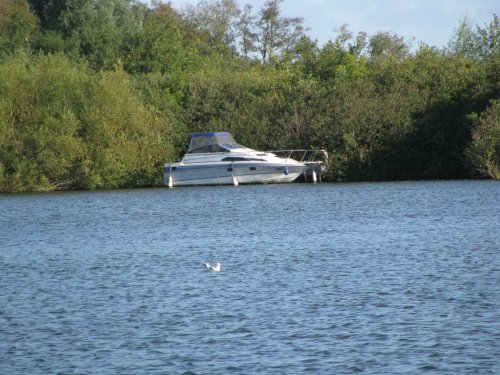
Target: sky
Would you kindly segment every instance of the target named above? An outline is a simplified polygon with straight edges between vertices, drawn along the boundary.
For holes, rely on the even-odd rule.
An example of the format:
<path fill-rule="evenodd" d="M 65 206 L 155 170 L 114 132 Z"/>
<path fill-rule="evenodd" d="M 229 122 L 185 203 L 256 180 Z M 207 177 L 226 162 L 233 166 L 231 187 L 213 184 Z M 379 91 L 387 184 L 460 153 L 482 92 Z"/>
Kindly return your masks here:
<path fill-rule="evenodd" d="M 447 45 L 462 19 L 466 16 L 473 26 L 477 24 L 482 27 L 491 22 L 494 14 L 500 15 L 500 0 L 284 0 L 280 7 L 284 17 L 303 17 L 305 26 L 309 28 L 307 35 L 321 45 L 335 38 L 335 30 L 347 23 L 349 30 L 356 34 L 361 31 L 367 32 L 369 36 L 379 32 L 390 32 L 402 37 L 414 47 L 418 47 L 418 43 L 422 42 L 430 46 L 443 47 Z M 242 9 L 245 4 L 251 4 L 256 12 L 261 8 L 266 0 L 236 0 Z M 175 9 L 182 10 L 187 4 L 196 5 L 200 0 L 169 0 Z"/>

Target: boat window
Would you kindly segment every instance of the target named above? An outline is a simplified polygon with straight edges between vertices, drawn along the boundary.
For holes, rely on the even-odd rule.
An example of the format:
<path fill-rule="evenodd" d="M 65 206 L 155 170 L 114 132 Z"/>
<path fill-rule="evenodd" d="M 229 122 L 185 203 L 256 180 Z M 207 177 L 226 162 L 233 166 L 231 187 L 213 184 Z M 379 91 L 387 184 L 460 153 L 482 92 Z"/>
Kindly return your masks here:
<path fill-rule="evenodd" d="M 230 150 L 237 149 L 241 149 L 246 147 L 243 146 L 238 144 L 238 143 L 232 142 L 234 143 L 224 143 L 221 145 Z"/>
<path fill-rule="evenodd" d="M 196 153 L 209 153 L 230 152 L 228 151 L 235 148 L 239 148 L 242 146 L 232 146 L 237 144 L 229 133 L 207 133 L 205 134 L 194 134 L 191 138 L 189 147 L 187 153 L 191 154 Z"/>
<path fill-rule="evenodd" d="M 194 149 L 190 149 L 187 153 L 209 153 L 210 151 L 210 145 L 206 145 Z"/>
<path fill-rule="evenodd" d="M 263 161 L 262 159 L 256 158 L 237 157 L 236 157 L 226 157 L 221 160 L 223 161 Z"/>
<path fill-rule="evenodd" d="M 216 152 L 228 152 L 230 151 L 218 144 L 212 144 L 209 152 L 215 153 Z"/>

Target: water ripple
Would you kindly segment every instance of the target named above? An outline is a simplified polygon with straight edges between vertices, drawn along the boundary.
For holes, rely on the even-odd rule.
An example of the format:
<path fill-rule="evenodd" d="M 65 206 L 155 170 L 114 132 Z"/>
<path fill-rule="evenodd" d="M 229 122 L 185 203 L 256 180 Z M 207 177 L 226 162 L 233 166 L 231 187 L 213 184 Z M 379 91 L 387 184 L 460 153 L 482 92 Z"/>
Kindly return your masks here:
<path fill-rule="evenodd" d="M 203 374 L 406 373 L 500 373 L 500 226 L 500 184 L 496 182 L 441 182 L 256 186 L 144 190 L 0 196 L 0 342 L 0 374 L 93 373 Z M 203 261 L 222 262 L 222 273 L 210 273 L 203 270 Z"/>

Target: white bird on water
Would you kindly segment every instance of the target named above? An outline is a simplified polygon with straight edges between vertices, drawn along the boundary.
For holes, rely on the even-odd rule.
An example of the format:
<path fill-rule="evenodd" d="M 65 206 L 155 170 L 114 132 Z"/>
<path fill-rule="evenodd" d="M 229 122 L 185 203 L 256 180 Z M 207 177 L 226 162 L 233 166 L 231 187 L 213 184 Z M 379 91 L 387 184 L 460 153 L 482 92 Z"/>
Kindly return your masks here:
<path fill-rule="evenodd" d="M 213 266 L 209 263 L 205 263 L 205 266 L 208 271 L 216 272 L 220 272 L 221 270 L 221 265 L 220 263 L 216 263 L 216 264 L 217 265 Z"/>

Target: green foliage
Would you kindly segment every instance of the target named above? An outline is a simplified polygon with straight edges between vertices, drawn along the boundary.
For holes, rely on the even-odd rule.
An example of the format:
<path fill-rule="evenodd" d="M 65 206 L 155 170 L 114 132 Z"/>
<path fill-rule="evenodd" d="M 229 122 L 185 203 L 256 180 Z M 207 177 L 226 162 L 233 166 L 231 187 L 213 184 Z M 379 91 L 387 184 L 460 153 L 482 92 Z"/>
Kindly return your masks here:
<path fill-rule="evenodd" d="M 474 126 L 472 134 L 472 142 L 466 151 L 465 156 L 467 165 L 470 169 L 471 177 L 490 178 L 500 179 L 500 100 L 493 100 L 486 111 L 484 111 L 480 117 L 474 116 Z"/>
<path fill-rule="evenodd" d="M 56 32 L 52 30 L 48 30 L 36 33 L 32 38 L 31 47 L 34 51 L 38 51 L 46 53 L 51 53 L 64 52 L 66 49 L 66 42 L 60 33 Z"/>
<path fill-rule="evenodd" d="M 409 46 L 404 42 L 403 38 L 393 34 L 385 32 L 381 32 L 376 34 L 370 38 L 369 43 L 369 52 L 372 57 L 386 57 L 390 56 L 399 59 L 404 59 L 409 53 Z"/>
<path fill-rule="evenodd" d="M 171 125 L 152 107 L 146 108 L 132 91 L 128 76 L 120 67 L 114 71 L 101 73 L 98 82 L 92 86 L 92 92 L 87 101 L 82 116 L 81 136 L 87 145 L 86 156 L 83 165 L 85 178 L 84 183 L 88 188 L 112 188 L 151 184 L 159 175 L 161 168 L 161 162 L 170 152 L 169 136 L 171 132 Z"/>
<path fill-rule="evenodd" d="M 36 29 L 37 18 L 29 12 L 29 5 L 27 1 L 23 0 L 2 0 L 0 3 L 0 58 L 5 55 L 18 49 L 29 47 L 29 40 Z"/>
<path fill-rule="evenodd" d="M 50 30 L 54 31 L 58 30 L 61 31 L 61 22 L 60 17 L 63 11 L 67 8 L 68 4 L 68 0 L 29 0 L 29 4 L 33 14 L 37 16 L 39 23 L 41 27 L 44 31 Z"/>
<path fill-rule="evenodd" d="M 313 79 L 304 79 L 295 69 L 270 66 L 266 66 L 243 71 L 228 71 L 212 70 L 190 77 L 187 107 L 192 131 L 202 131 L 207 129 L 232 131 L 237 139 L 242 143 L 255 148 L 278 149 L 311 145 L 312 137 L 312 125 L 321 112 L 316 110 L 321 90 Z"/>
<path fill-rule="evenodd" d="M 124 48 L 124 68 L 132 74 L 157 72 L 170 75 L 180 90 L 185 84 L 181 82 L 184 77 L 175 77 L 182 76 L 185 71 L 192 71 L 198 68 L 202 59 L 202 54 L 210 52 L 202 49 L 199 39 L 200 35 L 195 32 L 189 35 L 184 31 L 186 25 L 179 15 L 170 5 L 158 4 L 145 15 L 140 33 L 131 34 Z"/>
<path fill-rule="evenodd" d="M 303 18 L 299 17 L 290 18 L 281 16 L 281 4 L 284 0 L 267 0 L 261 9 L 255 25 L 257 32 L 256 37 L 258 48 L 263 60 L 269 62 L 275 60 L 278 55 L 284 52 L 288 52 L 301 40 L 304 35 Z"/>
<path fill-rule="evenodd" d="M 95 75 L 84 64 L 72 65 L 64 55 L 44 55 L 31 59 L 24 54 L 10 58 L 0 66 L 0 162 L 2 166 L 1 191 L 21 191 L 48 190 L 64 188 L 108 188 L 143 185 L 150 185 L 160 176 L 161 162 L 171 151 L 169 139 L 171 127 L 167 119 L 153 107 L 145 107 L 132 90 L 127 74 L 120 69 Z"/>
<path fill-rule="evenodd" d="M 4 172 L 3 180 L 5 184 L 0 190 L 8 191 L 45 190 L 72 185 L 72 173 L 83 153 L 83 146 L 76 136 L 78 125 L 73 107 L 83 100 L 81 87 L 87 79 L 80 68 L 70 68 L 63 56 L 43 57 L 32 62 L 28 56 L 21 54 L 8 60 L 0 66 L 0 101 L 2 110 L 0 131 L 1 137 L 0 162 L 3 166 Z"/>
<path fill-rule="evenodd" d="M 68 41 L 68 44 L 78 50 L 80 55 L 84 57 L 95 70 L 106 69 L 111 69 L 121 60 L 121 52 L 126 44 L 128 36 L 140 30 L 142 21 L 142 13 L 131 7 L 129 0 L 108 0 L 104 1 L 84 0 L 68 0 L 59 18 L 62 33 Z"/>
<path fill-rule="evenodd" d="M 491 22 L 483 27 L 476 26 L 476 31 L 466 16 L 460 23 L 448 45 L 448 50 L 451 54 L 470 58 L 479 59 L 500 54 L 500 19 L 495 13 Z"/>

